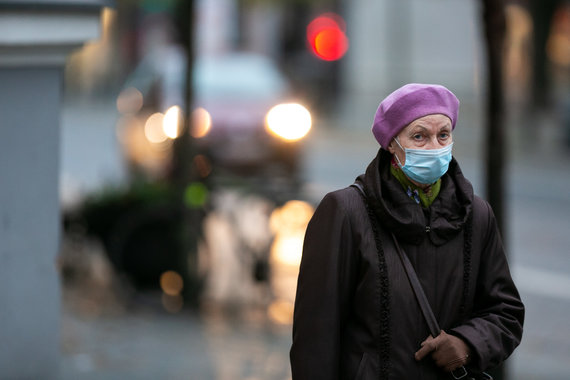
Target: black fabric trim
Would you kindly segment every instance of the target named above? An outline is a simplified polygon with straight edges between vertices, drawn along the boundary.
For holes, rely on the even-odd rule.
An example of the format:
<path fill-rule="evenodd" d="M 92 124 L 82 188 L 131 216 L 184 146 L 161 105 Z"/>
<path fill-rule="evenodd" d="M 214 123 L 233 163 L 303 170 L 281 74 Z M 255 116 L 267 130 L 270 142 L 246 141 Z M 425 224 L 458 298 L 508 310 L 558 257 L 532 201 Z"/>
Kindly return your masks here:
<path fill-rule="evenodd" d="M 473 231 L 473 213 L 471 213 L 467 220 L 465 225 L 464 236 L 463 263 L 464 270 L 463 277 L 463 290 L 462 297 L 460 305 L 460 317 L 463 321 L 467 316 L 467 304 L 469 297 L 470 288 L 471 266 L 472 233 Z"/>
<path fill-rule="evenodd" d="M 360 184 L 356 183 L 352 186 L 357 189 L 364 202 L 372 227 L 378 258 L 378 264 L 380 287 L 380 309 L 379 320 L 380 324 L 379 333 L 379 339 L 377 343 L 377 351 L 380 361 L 379 380 L 388 379 L 390 371 L 390 347 L 391 343 L 390 328 L 391 323 L 390 314 L 390 287 L 386 262 L 383 249 L 382 241 L 380 238 L 378 221 L 367 201 L 367 197 L 365 191 Z"/>

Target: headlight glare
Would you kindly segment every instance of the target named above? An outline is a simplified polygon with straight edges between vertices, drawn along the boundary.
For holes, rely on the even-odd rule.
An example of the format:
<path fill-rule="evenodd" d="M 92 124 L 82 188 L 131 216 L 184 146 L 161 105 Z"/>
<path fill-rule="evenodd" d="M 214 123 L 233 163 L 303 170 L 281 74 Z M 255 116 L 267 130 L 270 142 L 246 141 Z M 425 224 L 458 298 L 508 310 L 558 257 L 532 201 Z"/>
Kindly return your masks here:
<path fill-rule="evenodd" d="M 270 109 L 266 116 L 266 128 L 270 133 L 287 141 L 294 141 L 299 140 L 306 136 L 311 129 L 312 121 L 310 112 L 302 105 L 295 103 L 288 103 L 286 104 L 280 104 Z"/>

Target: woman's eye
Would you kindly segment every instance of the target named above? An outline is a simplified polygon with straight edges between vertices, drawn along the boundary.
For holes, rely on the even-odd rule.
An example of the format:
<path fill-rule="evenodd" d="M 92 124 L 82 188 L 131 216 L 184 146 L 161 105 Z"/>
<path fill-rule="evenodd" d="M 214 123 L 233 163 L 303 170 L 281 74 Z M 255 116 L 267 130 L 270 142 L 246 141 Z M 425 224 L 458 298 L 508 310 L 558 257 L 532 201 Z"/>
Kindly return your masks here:
<path fill-rule="evenodd" d="M 415 134 L 413 137 L 414 140 L 420 140 L 422 139 L 422 135 L 420 134 Z"/>
<path fill-rule="evenodd" d="M 441 133 L 439 137 L 441 139 L 445 139 L 449 137 L 449 134 L 447 133 Z"/>

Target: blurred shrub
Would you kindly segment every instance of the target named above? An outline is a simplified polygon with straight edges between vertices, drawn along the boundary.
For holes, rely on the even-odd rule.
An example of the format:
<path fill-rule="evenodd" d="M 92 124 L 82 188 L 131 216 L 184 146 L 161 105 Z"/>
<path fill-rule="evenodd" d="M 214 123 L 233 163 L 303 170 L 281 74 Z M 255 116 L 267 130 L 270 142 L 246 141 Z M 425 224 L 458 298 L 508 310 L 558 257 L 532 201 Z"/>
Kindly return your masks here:
<path fill-rule="evenodd" d="M 75 210 L 64 215 L 64 231 L 81 229 L 88 235 L 98 238 L 102 243 L 109 258 L 118 273 L 126 276 L 138 290 L 160 289 L 160 275 L 167 271 L 175 271 L 181 275 L 184 280 L 184 297 L 192 303 L 196 301 L 200 287 L 200 283 L 193 264 L 196 260 L 197 244 L 200 233 L 203 208 L 189 208 L 184 206 L 182 197 L 178 195 L 174 187 L 164 183 L 152 182 L 137 182 L 125 188 L 108 188 L 99 193 L 90 196 Z"/>

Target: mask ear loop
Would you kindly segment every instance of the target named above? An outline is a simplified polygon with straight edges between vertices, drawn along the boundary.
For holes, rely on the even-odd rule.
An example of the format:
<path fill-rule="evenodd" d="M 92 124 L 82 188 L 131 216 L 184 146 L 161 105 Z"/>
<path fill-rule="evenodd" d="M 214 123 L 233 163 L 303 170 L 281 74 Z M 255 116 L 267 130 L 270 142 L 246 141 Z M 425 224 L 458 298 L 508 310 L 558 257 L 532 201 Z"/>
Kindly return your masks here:
<path fill-rule="evenodd" d="M 401 145 L 399 142 L 397 137 L 395 137 L 394 140 L 398 145 L 404 153 L 405 154 L 406 154 L 405 150 Z M 394 157 L 395 157 L 397 162 L 401 169 L 403 166 L 397 155 L 397 154 L 394 153 Z"/>

